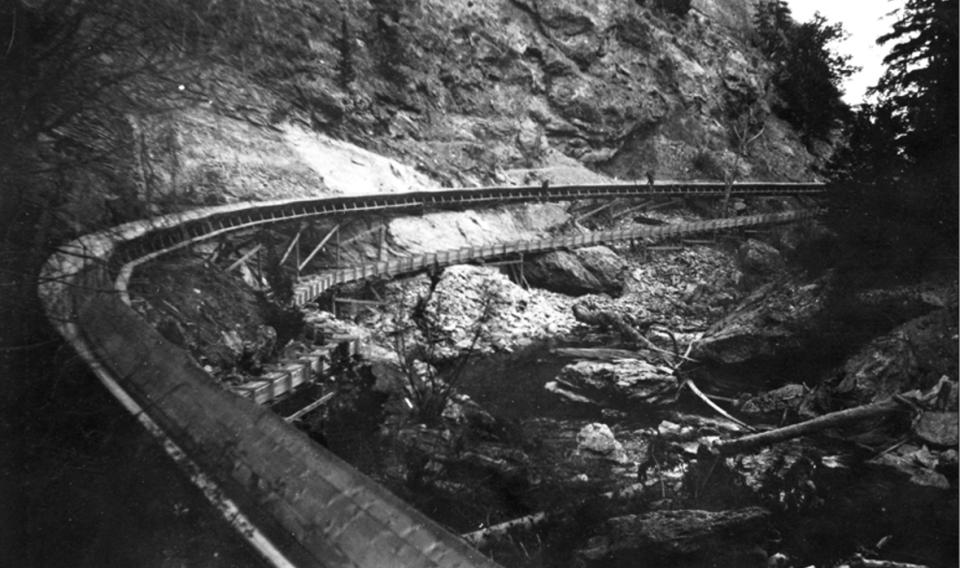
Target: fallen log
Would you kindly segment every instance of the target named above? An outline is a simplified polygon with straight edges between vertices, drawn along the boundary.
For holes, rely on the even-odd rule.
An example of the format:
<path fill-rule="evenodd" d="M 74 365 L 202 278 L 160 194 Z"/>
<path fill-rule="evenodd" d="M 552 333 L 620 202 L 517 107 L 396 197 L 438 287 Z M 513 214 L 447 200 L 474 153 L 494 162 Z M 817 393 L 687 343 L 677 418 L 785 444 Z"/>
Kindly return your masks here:
<path fill-rule="evenodd" d="M 718 414 L 736 424 L 750 431 L 755 431 L 755 428 L 732 416 L 710 399 L 706 394 L 702 392 L 690 378 L 684 380 L 680 387 L 685 387 Z"/>
<path fill-rule="evenodd" d="M 623 349 L 607 348 L 564 348 L 556 348 L 552 350 L 554 354 L 561 357 L 605 361 L 609 361 L 619 359 L 632 359 L 637 358 L 638 354 L 633 351 Z"/>
<path fill-rule="evenodd" d="M 791 425 L 730 440 L 721 441 L 713 445 L 713 450 L 722 455 L 729 455 L 739 453 L 774 444 L 831 428 L 843 426 L 872 418 L 876 418 L 897 412 L 909 411 L 914 408 L 902 397 L 894 397 L 873 403 L 826 414 L 810 420 Z"/>
<path fill-rule="evenodd" d="M 582 306 L 575 304 L 572 309 L 574 317 L 580 322 L 595 326 L 611 328 L 617 330 L 626 340 L 635 344 L 640 344 L 650 350 L 666 356 L 670 362 L 676 364 L 678 360 L 696 362 L 676 352 L 671 352 L 654 344 L 645 334 L 657 321 L 643 321 L 636 324 L 631 324 L 622 315 L 612 311 L 600 310 L 591 310 Z"/>
<path fill-rule="evenodd" d="M 733 553 L 737 547 L 750 548 L 751 544 L 749 535 L 756 534 L 757 529 L 769 523 L 770 512 L 758 507 L 722 511 L 684 510 L 661 510 L 640 514 L 617 517 L 607 520 L 599 531 L 601 535 L 590 540 L 587 548 L 577 551 L 584 566 L 636 566 L 637 559 L 641 558 L 653 565 L 677 565 L 676 559 L 681 556 L 687 559 L 694 555 L 711 556 L 720 552 Z M 714 565 L 743 565 L 734 554 Z"/>
<path fill-rule="evenodd" d="M 460 537 L 476 547 L 481 547 L 488 543 L 502 538 L 511 532 L 518 531 L 530 531 L 552 519 L 562 515 L 575 507 L 568 507 L 551 514 L 542 511 L 507 521 L 479 530 L 462 534 Z M 617 500 L 632 498 L 642 493 L 645 488 L 644 484 L 639 483 L 630 485 L 619 490 L 600 494 L 597 498 L 597 502 L 601 504 Z"/>
<path fill-rule="evenodd" d="M 910 563 L 881 560 L 866 559 L 858 553 L 849 564 L 851 568 L 929 568 L 925 565 L 921 565 Z"/>

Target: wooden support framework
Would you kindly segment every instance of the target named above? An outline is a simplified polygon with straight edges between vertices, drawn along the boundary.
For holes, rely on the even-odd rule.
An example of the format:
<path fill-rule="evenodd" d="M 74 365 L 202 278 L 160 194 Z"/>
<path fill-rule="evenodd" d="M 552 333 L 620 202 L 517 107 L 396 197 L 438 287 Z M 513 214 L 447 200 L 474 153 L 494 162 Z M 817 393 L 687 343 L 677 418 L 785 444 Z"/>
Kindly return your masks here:
<path fill-rule="evenodd" d="M 298 276 L 303 269 L 326 244 L 335 234 L 338 238 L 337 240 L 338 244 L 337 250 L 339 258 L 339 231 L 340 225 L 336 224 L 331 230 L 307 256 L 297 267 L 297 272 Z"/>

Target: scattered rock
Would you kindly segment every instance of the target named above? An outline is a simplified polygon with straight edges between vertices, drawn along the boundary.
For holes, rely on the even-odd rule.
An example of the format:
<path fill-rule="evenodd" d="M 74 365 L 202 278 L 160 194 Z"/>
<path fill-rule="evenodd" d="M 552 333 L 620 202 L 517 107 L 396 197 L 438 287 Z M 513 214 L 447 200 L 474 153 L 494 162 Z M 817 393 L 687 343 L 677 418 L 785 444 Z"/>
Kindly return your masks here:
<path fill-rule="evenodd" d="M 956 412 L 941 412 L 929 411 L 923 413 L 914 426 L 914 433 L 923 441 L 936 446 L 954 447 L 958 446 L 958 429 L 960 429 L 960 415 Z"/>
<path fill-rule="evenodd" d="M 830 467 L 836 463 L 836 458 L 832 455 L 825 458 L 818 449 L 801 440 L 796 440 L 765 448 L 755 453 L 743 455 L 736 459 L 729 459 L 728 463 L 739 478 L 740 484 L 767 506 L 777 510 L 797 512 L 806 511 L 819 507 L 823 501 L 815 481 L 818 468 Z"/>

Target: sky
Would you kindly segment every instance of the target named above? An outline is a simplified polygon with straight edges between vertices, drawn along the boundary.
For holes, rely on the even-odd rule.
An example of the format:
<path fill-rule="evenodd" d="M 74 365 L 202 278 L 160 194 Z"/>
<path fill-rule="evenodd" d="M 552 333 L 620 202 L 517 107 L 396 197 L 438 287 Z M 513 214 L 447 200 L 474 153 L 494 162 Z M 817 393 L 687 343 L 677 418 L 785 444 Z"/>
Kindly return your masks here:
<path fill-rule="evenodd" d="M 891 30 L 895 18 L 887 15 L 894 10 L 903 7 L 905 0 L 787 0 L 795 21 L 804 22 L 811 20 L 815 12 L 819 12 L 831 23 L 840 22 L 850 37 L 846 41 L 831 46 L 839 53 L 852 56 L 851 64 L 862 67 L 862 71 L 848 78 L 844 86 L 845 93 L 844 98 L 847 103 L 853 105 L 863 102 L 866 90 L 876 84 L 883 72 L 882 60 L 888 52 L 890 45 L 880 46 L 876 44 L 876 39 Z"/>

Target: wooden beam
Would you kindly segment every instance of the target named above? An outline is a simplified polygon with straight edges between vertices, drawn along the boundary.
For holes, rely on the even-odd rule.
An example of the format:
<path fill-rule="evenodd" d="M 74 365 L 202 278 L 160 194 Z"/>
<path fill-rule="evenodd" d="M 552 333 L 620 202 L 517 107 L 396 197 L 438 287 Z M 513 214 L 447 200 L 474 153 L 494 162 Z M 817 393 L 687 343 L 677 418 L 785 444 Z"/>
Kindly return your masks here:
<path fill-rule="evenodd" d="M 262 249 L 263 245 L 258 243 L 255 247 L 246 253 L 233 263 L 226 269 L 226 272 L 231 272 L 253 256 Z"/>
<path fill-rule="evenodd" d="M 378 261 L 384 261 L 385 245 L 386 228 L 384 225 L 380 225 L 379 227 L 377 249 L 377 257 Z"/>
<path fill-rule="evenodd" d="M 321 406 L 333 398 L 336 392 L 330 392 L 322 396 L 317 400 L 287 417 L 284 418 L 285 421 L 290 422 L 297 420 L 306 414 Z"/>
<path fill-rule="evenodd" d="M 639 204 L 624 210 L 615 213 L 611 216 L 615 220 L 639 211 L 646 209 L 649 204 L 654 200 L 648 199 L 643 201 Z"/>
<path fill-rule="evenodd" d="M 339 235 L 339 224 L 337 224 L 331 230 L 301 263 L 297 266 L 297 273 L 299 274 L 303 269 L 326 244 L 334 234 Z"/>
<path fill-rule="evenodd" d="M 381 306 L 386 305 L 384 301 L 356 299 L 350 298 L 334 297 L 333 301 L 337 303 L 341 303 L 361 305 L 370 306 Z"/>
<path fill-rule="evenodd" d="M 576 217 L 575 217 L 574 221 L 578 222 L 583 220 L 600 212 L 609 208 L 615 204 L 619 202 L 619 199 L 613 199 L 596 208 Z"/>
<path fill-rule="evenodd" d="M 483 266 L 502 266 L 518 264 L 524 263 L 522 259 L 514 259 L 512 260 L 505 260 L 497 261 L 483 262 Z"/>
<path fill-rule="evenodd" d="M 385 225 L 378 225 L 378 226 L 367 229 L 353 235 L 347 239 L 344 240 L 339 244 L 344 245 L 352 243 L 372 233 L 377 231 L 381 231 L 385 229 Z"/>
<path fill-rule="evenodd" d="M 304 222 L 300 227 L 298 231 L 289 244 L 282 256 L 279 262 L 280 265 L 283 265 L 293 251 L 297 245 L 304 230 L 308 226 Z"/>
<path fill-rule="evenodd" d="M 657 204 L 651 205 L 646 209 L 649 211 L 681 203 L 681 200 L 675 199 L 671 199 Z"/>

